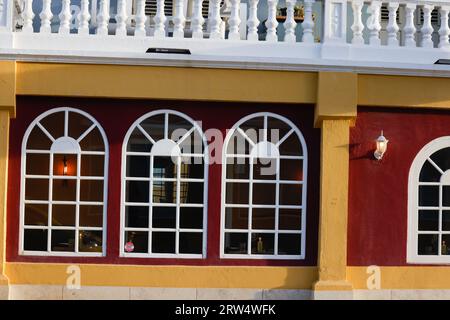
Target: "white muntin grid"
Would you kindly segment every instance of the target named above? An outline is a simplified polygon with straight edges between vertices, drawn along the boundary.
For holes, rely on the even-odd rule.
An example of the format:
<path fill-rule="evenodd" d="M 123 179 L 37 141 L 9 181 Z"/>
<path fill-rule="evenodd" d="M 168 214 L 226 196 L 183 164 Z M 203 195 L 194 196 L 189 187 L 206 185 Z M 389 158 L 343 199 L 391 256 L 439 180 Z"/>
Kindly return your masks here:
<path fill-rule="evenodd" d="M 222 168 L 222 198 L 221 221 L 221 257 L 233 259 L 304 259 L 305 255 L 306 220 L 306 192 L 307 170 L 307 150 L 305 141 L 300 131 L 289 119 L 273 113 L 263 112 L 250 115 L 240 120 L 228 133 L 224 143 Z M 248 224 L 246 229 L 236 229 L 226 228 L 226 208 L 239 208 L 248 209 Z M 280 163 L 284 160 L 293 160 L 302 161 L 303 178 L 294 180 L 281 180 L 280 175 Z M 253 228 L 253 209 L 261 209 L 274 209 L 275 213 L 274 229 L 259 229 Z M 279 214 L 282 209 L 298 210 L 301 216 L 301 228 L 294 230 L 282 230 L 279 225 Z M 275 186 L 275 202 L 271 204 L 256 204 L 252 202 L 255 184 L 265 184 Z M 274 236 L 273 253 L 252 253 L 252 234 L 270 234 Z M 298 254 L 279 254 L 279 236 L 287 234 L 300 235 L 300 249 Z M 246 253 L 225 253 L 226 234 L 243 234 L 247 235 Z M 271 179 L 259 179 L 254 177 L 254 169 L 255 161 L 262 158 L 269 159 L 275 162 L 275 177 Z M 229 184 L 248 184 L 248 204 L 228 202 L 227 186 Z M 237 164 L 246 162 L 249 164 L 248 179 L 233 179 L 227 178 L 228 165 L 231 159 Z M 294 204 L 280 203 L 280 186 L 301 187 L 301 195 L 298 203 Z M 270 128 L 268 124 L 270 118 L 276 119 L 282 122 L 291 129 L 276 141 L 268 142 L 268 132 L 277 128 Z M 241 127 L 248 121 L 262 117 L 263 126 L 259 141 L 251 138 Z M 279 148 L 291 135 L 295 135 L 301 148 L 296 155 L 284 155 L 279 153 Z M 248 142 L 248 148 L 238 148 L 236 153 L 229 153 L 229 145 L 236 136 Z M 259 153 L 258 149 L 266 149 Z M 251 130 L 251 125 L 247 125 Z"/>
<path fill-rule="evenodd" d="M 85 112 L 77 109 L 63 107 L 49 110 L 43 113 L 31 123 L 24 135 L 22 144 L 21 169 L 20 216 L 19 254 L 23 255 L 62 256 L 101 256 L 106 254 L 106 225 L 107 191 L 108 149 L 108 142 L 103 129 L 95 119 Z M 25 225 L 25 208 L 26 204 L 40 204 L 47 205 L 48 209 L 47 225 Z M 75 226 L 53 226 L 52 211 L 54 205 L 68 205 L 75 206 Z M 40 230 L 47 231 L 47 251 L 37 251 L 25 250 L 24 245 L 25 230 Z M 80 206 L 102 206 L 102 226 L 98 227 L 80 226 Z M 80 251 L 79 238 L 83 231 L 102 232 L 102 252 L 88 252 Z M 28 154 L 40 154 L 49 156 L 49 162 L 48 175 L 32 175 L 26 173 Z M 103 157 L 103 176 L 81 176 L 81 169 L 82 156 L 91 155 Z M 59 231 L 74 231 L 74 251 L 60 251 L 52 250 L 52 232 Z M 26 198 L 25 190 L 27 182 L 33 179 L 48 180 L 48 199 L 33 200 Z M 74 176 L 54 173 L 54 159 L 55 155 L 75 155 L 77 160 L 76 170 Z M 102 191 L 103 195 L 100 201 L 85 201 L 80 198 L 81 183 L 85 181 L 99 181 L 103 183 Z M 53 200 L 53 184 L 60 182 L 67 182 L 75 180 L 75 198 L 71 200 Z M 41 123 L 46 117 L 58 113 L 64 113 L 64 132 L 62 137 L 55 137 Z M 27 142 L 34 128 L 39 128 L 51 142 L 51 149 L 45 150 L 27 149 Z M 69 118 L 73 114 L 78 114 L 89 120 L 93 124 L 78 137 L 69 137 Z M 102 138 L 103 151 L 83 151 L 79 144 L 95 129 L 97 129 Z"/>
<path fill-rule="evenodd" d="M 207 194 L 208 160 L 208 151 L 206 139 L 199 125 L 185 114 L 171 110 L 157 110 L 144 115 L 131 126 L 125 137 L 123 145 L 122 162 L 121 225 L 120 255 L 124 257 L 153 258 L 206 258 Z M 144 207 L 148 209 L 148 227 L 126 227 L 126 207 Z M 173 252 L 169 253 L 153 252 L 152 247 L 152 237 L 154 232 L 175 234 L 175 244 Z M 180 223 L 180 211 L 184 208 L 197 208 L 202 209 L 202 228 L 181 228 Z M 148 177 L 131 177 L 127 175 L 128 156 L 145 157 L 149 159 Z M 126 236 L 128 232 L 143 232 L 147 234 L 147 252 L 125 252 Z M 180 234 L 194 233 L 201 234 L 202 244 L 201 253 L 186 253 L 180 252 Z M 175 227 L 153 227 L 153 214 L 156 207 L 175 209 Z M 129 201 L 127 182 L 141 182 L 148 183 L 148 202 L 137 202 Z M 176 177 L 168 178 L 155 176 L 155 158 L 171 158 L 176 168 Z M 168 183 L 175 183 L 175 198 L 170 202 L 154 202 L 154 185 L 162 186 Z M 162 115 L 164 119 L 162 124 L 164 135 L 159 139 L 153 138 L 141 125 L 145 120 Z M 185 203 L 182 198 L 181 191 L 186 192 L 190 183 L 202 184 L 203 193 L 201 203 Z M 136 128 L 146 139 L 145 143 L 150 147 L 150 152 L 128 151 L 129 139 Z M 172 128 L 177 125 L 171 123 L 171 116 L 178 117 L 189 123 L 190 128 L 185 130 L 184 134 L 176 141 L 169 137 L 169 125 L 172 124 Z M 183 178 L 183 169 L 192 164 L 203 164 L 203 178 Z M 201 138 L 201 150 L 192 150 L 185 152 L 183 144 L 189 141 L 196 132 Z"/>

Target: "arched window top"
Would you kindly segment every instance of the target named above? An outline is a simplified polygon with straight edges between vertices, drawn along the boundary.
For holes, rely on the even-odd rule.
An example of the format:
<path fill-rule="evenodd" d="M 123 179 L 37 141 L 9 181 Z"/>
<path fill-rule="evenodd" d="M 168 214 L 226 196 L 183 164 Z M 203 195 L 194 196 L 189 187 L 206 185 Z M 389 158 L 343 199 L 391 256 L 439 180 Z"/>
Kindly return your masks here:
<path fill-rule="evenodd" d="M 415 263 L 450 263 L 450 136 L 435 139 L 422 148 L 415 158 L 410 169 L 408 186 L 408 262 Z"/>
<path fill-rule="evenodd" d="M 306 221 L 307 159 L 307 150 L 305 141 L 299 129 L 288 119 L 277 114 L 264 112 L 252 114 L 238 121 L 228 133 L 224 143 L 222 187 L 221 240 L 221 254 L 222 258 L 267 259 L 305 259 Z"/>
<path fill-rule="evenodd" d="M 74 108 L 56 108 L 43 113 L 34 120 L 25 132 L 22 145 L 22 162 L 21 205 L 20 254 L 29 255 L 89 256 L 99 256 L 105 253 L 105 239 L 107 186 L 108 144 L 104 130 L 94 118 L 85 112 Z"/>

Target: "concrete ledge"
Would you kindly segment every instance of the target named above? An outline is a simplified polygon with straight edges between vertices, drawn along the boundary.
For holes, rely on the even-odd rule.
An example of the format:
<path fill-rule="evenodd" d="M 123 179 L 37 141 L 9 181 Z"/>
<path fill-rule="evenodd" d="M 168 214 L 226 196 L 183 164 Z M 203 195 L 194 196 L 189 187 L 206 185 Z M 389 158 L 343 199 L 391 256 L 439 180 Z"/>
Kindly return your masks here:
<path fill-rule="evenodd" d="M 7 285 L 0 285 L 0 300 L 8 300 L 9 296 L 9 286 Z"/>

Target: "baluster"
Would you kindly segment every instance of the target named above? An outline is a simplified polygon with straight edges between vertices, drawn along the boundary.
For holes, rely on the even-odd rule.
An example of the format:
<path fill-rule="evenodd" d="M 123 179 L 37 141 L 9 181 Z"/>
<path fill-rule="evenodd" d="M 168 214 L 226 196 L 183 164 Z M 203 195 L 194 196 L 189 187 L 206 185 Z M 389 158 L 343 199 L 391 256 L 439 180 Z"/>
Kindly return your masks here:
<path fill-rule="evenodd" d="M 127 4 L 126 0 L 118 0 L 117 5 L 117 12 L 116 17 L 115 19 L 117 24 L 116 31 L 116 36 L 126 36 L 127 34 L 127 27 L 126 23 L 128 18 L 127 13 Z"/>
<path fill-rule="evenodd" d="M 61 11 L 59 16 L 60 20 L 60 24 L 59 33 L 62 34 L 69 34 L 70 32 L 70 22 L 72 17 L 71 13 L 70 4 L 70 0 L 62 0 L 62 6 Z"/>
<path fill-rule="evenodd" d="M 450 6 L 443 6 L 440 8 L 440 12 L 441 26 L 439 30 L 440 39 L 439 44 L 439 48 L 448 48 L 450 47 L 449 38 L 450 34 L 449 21 Z"/>
<path fill-rule="evenodd" d="M 387 45 L 390 46 L 397 46 L 399 45 L 398 36 L 399 27 L 397 23 L 397 11 L 399 7 L 399 3 L 398 3 L 393 2 L 388 4 L 389 17 L 389 21 L 387 26 L 386 29 L 388 33 Z"/>
<path fill-rule="evenodd" d="M 415 39 L 414 37 L 416 30 L 414 23 L 414 12 L 416 9 L 416 4 L 407 3 L 405 7 L 405 25 L 403 29 L 405 40 L 405 46 L 408 47 L 415 47 L 416 45 Z"/>
<path fill-rule="evenodd" d="M 108 26 L 110 17 L 109 12 L 109 0 L 100 0 L 100 6 L 97 17 L 97 22 L 98 24 L 96 33 L 99 35 L 108 35 Z"/>
<path fill-rule="evenodd" d="M 89 0 L 81 0 L 80 4 L 81 4 L 80 12 L 77 17 L 78 21 L 78 34 L 83 35 L 88 35 L 89 33 L 89 22 L 91 18 L 91 16 L 89 10 Z"/>
<path fill-rule="evenodd" d="M 240 5 L 241 1 L 239 0 L 230 0 L 231 4 L 231 15 L 229 21 L 229 36 L 228 36 L 230 40 L 240 40 L 239 26 L 241 22 L 240 15 L 239 17 L 240 11 Z"/>
<path fill-rule="evenodd" d="M 353 18 L 353 24 L 351 28 L 353 32 L 352 44 L 356 44 L 360 45 L 364 44 L 364 40 L 363 35 L 364 25 L 362 21 L 362 9 L 364 4 L 364 0 L 353 0 L 352 2 Z"/>
<path fill-rule="evenodd" d="M 258 41 L 258 31 L 257 29 L 260 22 L 258 19 L 257 14 L 257 8 L 259 0 L 248 0 L 249 8 L 249 15 L 247 23 L 248 28 L 248 32 L 247 39 L 251 41 Z"/>
<path fill-rule="evenodd" d="M 173 37 L 176 38 L 184 38 L 184 31 L 185 23 L 186 19 L 184 13 L 184 1 L 182 0 L 175 0 L 175 14 L 173 18 L 174 28 Z"/>
<path fill-rule="evenodd" d="M 51 0 L 43 0 L 43 7 L 41 12 L 40 15 L 41 22 L 40 33 L 51 33 L 51 20 L 53 17 L 53 15 L 51 11 Z"/>
<path fill-rule="evenodd" d="M 278 39 L 277 35 L 277 31 L 276 29 L 278 25 L 278 22 L 276 18 L 276 15 L 278 0 L 269 0 L 267 1 L 268 7 L 268 17 L 266 21 L 265 25 L 267 29 L 266 41 L 271 42 L 276 42 Z"/>
<path fill-rule="evenodd" d="M 308 43 L 314 43 L 314 38 L 313 34 L 314 28 L 314 23 L 312 11 L 312 7 L 315 1 L 316 0 L 304 0 L 304 20 L 302 24 L 303 30 L 303 32 L 302 41 Z"/>
<path fill-rule="evenodd" d="M 33 0 L 25 0 L 23 14 L 22 12 L 22 16 L 24 23 L 22 30 L 22 32 L 27 33 L 33 33 L 33 20 L 34 16 L 35 16 L 32 8 L 32 4 Z"/>
<path fill-rule="evenodd" d="M 222 37 L 221 26 L 222 20 L 220 14 L 220 0 L 210 0 L 210 14 L 209 18 L 210 34 L 210 39 L 221 39 Z"/>
<path fill-rule="evenodd" d="M 381 9 L 381 2 L 379 1 L 372 1 L 371 5 L 369 6 L 367 11 L 371 14 L 370 15 L 367 21 L 367 27 L 370 32 L 369 35 L 369 44 L 372 45 L 379 45 L 381 44 L 380 37 L 381 26 L 380 21 L 381 15 L 380 17 Z"/>
<path fill-rule="evenodd" d="M 203 37 L 203 25 L 205 20 L 203 17 L 202 12 L 203 0 L 194 0 L 193 7 L 193 12 L 191 20 L 192 38 L 197 38 L 202 39 Z"/>
<path fill-rule="evenodd" d="M 287 42 L 296 42 L 295 28 L 297 24 L 295 21 L 294 16 L 294 8 L 297 1 L 298 0 L 286 0 L 286 21 L 284 22 L 285 34 L 284 41 Z"/>
<path fill-rule="evenodd" d="M 432 33 L 434 30 L 431 23 L 431 13 L 435 6 L 431 5 L 424 5 L 423 8 L 423 14 L 424 20 L 423 25 L 421 29 L 422 37 L 420 45 L 422 47 L 429 48 L 433 48 L 432 35 Z"/>
<path fill-rule="evenodd" d="M 136 11 L 135 20 L 136 24 L 135 31 L 135 36 L 140 37 L 145 37 L 146 35 L 146 31 L 145 26 L 147 19 L 147 17 L 145 13 L 145 0 L 137 0 L 136 3 Z"/>
<path fill-rule="evenodd" d="M 155 26 L 154 37 L 157 38 L 164 38 L 165 36 L 165 23 L 167 19 L 164 12 L 164 0 L 157 0 L 157 11 L 154 17 Z"/>

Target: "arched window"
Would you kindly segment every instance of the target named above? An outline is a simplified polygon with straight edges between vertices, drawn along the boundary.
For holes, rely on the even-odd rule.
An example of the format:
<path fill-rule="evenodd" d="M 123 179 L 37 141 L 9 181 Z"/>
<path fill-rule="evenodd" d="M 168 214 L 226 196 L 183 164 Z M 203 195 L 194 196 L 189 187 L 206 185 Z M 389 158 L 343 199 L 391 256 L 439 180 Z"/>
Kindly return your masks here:
<path fill-rule="evenodd" d="M 305 240 L 307 172 L 307 148 L 301 132 L 290 120 L 273 113 L 256 113 L 242 119 L 229 131 L 225 140 L 223 156 L 221 242 L 221 255 L 225 258 L 299 259 L 305 258 Z"/>
<path fill-rule="evenodd" d="M 186 115 L 175 111 L 167 110 L 158 110 L 144 115 L 133 124 L 126 135 L 123 146 L 122 187 L 122 228 L 121 255 L 137 257 L 158 257 L 201 258 L 206 255 L 206 242 L 207 174 L 208 170 L 207 159 L 208 154 L 206 140 L 199 125 Z"/>
<path fill-rule="evenodd" d="M 434 140 L 427 144 L 416 156 L 410 169 L 408 185 L 408 248 L 407 261 L 413 263 L 450 263 L 450 136 L 445 136 Z"/>
<path fill-rule="evenodd" d="M 94 118 L 81 110 L 69 108 L 58 108 L 47 111 L 34 120 L 25 133 L 22 145 L 21 192 L 20 253 L 34 255 L 66 255 L 97 256 L 105 253 L 105 242 L 108 154 L 108 143 L 104 131 Z"/>

